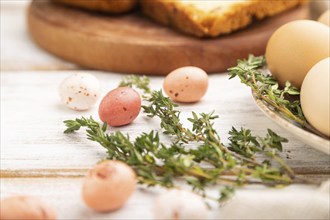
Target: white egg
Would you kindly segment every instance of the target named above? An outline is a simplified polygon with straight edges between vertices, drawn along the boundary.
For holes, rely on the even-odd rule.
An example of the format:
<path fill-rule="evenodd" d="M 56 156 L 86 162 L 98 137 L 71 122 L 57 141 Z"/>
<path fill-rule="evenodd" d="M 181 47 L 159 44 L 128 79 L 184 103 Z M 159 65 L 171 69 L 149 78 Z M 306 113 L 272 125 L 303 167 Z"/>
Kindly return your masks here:
<path fill-rule="evenodd" d="M 308 122 L 315 128 L 325 135 L 330 136 L 330 73 L 330 57 L 322 60 L 312 67 L 307 74 L 303 82 L 301 89 L 301 93 L 300 97 L 302 110 Z"/>
<path fill-rule="evenodd" d="M 157 197 L 156 201 L 154 205 L 154 215 L 155 219 L 170 219 L 174 220 L 185 219 L 207 219 L 210 217 L 210 213 L 204 201 L 197 195 L 187 191 L 173 189 Z"/>
<path fill-rule="evenodd" d="M 325 194 L 325 195 L 329 195 L 330 193 L 330 181 L 329 179 L 327 180 L 322 182 L 318 189 L 318 191 Z"/>
<path fill-rule="evenodd" d="M 295 87 L 300 88 L 305 77 L 309 70 L 318 62 L 330 56 L 330 36 L 329 27 L 326 26 L 318 22 L 309 20 L 297 20 L 285 24 L 275 31 L 272 35 L 267 44 L 265 56 L 266 56 L 267 64 L 270 71 L 283 88 L 287 80 L 290 81 Z"/>
<path fill-rule="evenodd" d="M 328 10 L 322 14 L 318 19 L 318 22 L 320 22 L 330 27 L 330 10 Z"/>
<path fill-rule="evenodd" d="M 74 110 L 86 110 L 93 106 L 97 101 L 100 95 L 101 90 L 100 87 L 100 83 L 98 79 L 91 74 L 83 73 L 76 73 L 64 79 L 59 88 L 59 92 L 61 100 L 61 102 L 70 108 Z"/>

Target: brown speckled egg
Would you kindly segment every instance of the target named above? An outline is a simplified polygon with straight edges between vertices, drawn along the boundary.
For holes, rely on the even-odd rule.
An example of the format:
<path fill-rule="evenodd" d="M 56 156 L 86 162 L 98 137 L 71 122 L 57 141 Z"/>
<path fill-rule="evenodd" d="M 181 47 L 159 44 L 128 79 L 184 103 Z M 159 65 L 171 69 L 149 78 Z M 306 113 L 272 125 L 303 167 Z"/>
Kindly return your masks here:
<path fill-rule="evenodd" d="M 187 67 L 182 67 L 175 70 L 168 74 L 164 80 L 163 87 L 166 93 L 169 97 L 175 101 L 187 103 L 199 101 L 205 94 L 207 90 L 208 86 L 208 77 L 207 73 L 203 70 L 197 67 L 189 66 L 185 66 Z"/>
<path fill-rule="evenodd" d="M 119 87 L 109 92 L 102 100 L 99 106 L 99 111 L 98 111 L 100 119 L 104 122 L 111 126 L 121 126 L 129 124 L 137 117 L 140 111 L 141 107 L 141 100 L 140 96 L 134 89 L 127 87 Z"/>
<path fill-rule="evenodd" d="M 86 205 L 95 210 L 101 212 L 106 212 L 115 210 L 121 208 L 129 198 L 132 194 L 136 186 L 136 177 L 135 173 L 131 167 L 122 162 L 118 161 L 112 161 L 108 160 L 102 162 L 89 171 L 84 181 L 82 191 L 83 200 L 85 201 Z"/>
<path fill-rule="evenodd" d="M 56 219 L 56 215 L 52 208 L 48 206 L 38 198 L 30 196 L 11 196 L 13 197 L 8 197 L 4 199 L 0 202 L 0 219 L 7 220 L 18 220 L 16 219 L 25 220 L 32 220 L 30 219 L 39 220 L 52 220 Z"/>

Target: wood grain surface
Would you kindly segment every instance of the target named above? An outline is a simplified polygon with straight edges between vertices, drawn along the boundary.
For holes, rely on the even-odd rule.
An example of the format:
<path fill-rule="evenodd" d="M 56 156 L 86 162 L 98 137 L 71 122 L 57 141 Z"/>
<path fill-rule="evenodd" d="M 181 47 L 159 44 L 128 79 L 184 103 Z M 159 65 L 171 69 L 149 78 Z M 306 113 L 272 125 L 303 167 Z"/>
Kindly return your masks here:
<path fill-rule="evenodd" d="M 90 73 L 96 76 L 102 83 L 103 94 L 115 87 L 124 75 L 112 72 L 92 71 L 77 66 L 55 57 L 36 47 L 29 37 L 27 31 L 25 21 L 27 1 L 1 0 L 1 33 L 1 39 L 0 44 L 1 58 L 0 88 L 1 92 L 0 147 L 0 199 L 19 194 L 38 196 L 56 209 L 58 219 L 78 220 L 83 219 L 154 219 L 153 214 L 154 199 L 163 190 L 158 188 L 152 189 L 139 187 L 123 208 L 115 212 L 107 213 L 96 213 L 85 206 L 81 198 L 81 185 L 86 171 L 106 155 L 106 151 L 98 145 L 87 140 L 84 134 L 80 133 L 67 135 L 63 134 L 64 126 L 62 120 L 91 115 L 97 119 L 97 106 L 88 111 L 75 112 L 59 104 L 58 87 L 63 79 L 73 73 L 78 72 Z M 191 111 L 202 112 L 216 111 L 220 116 L 215 125 L 226 144 L 227 133 L 231 126 L 250 128 L 256 135 L 265 135 L 267 127 L 290 140 L 285 146 L 282 156 L 287 162 L 299 175 L 314 181 L 321 181 L 330 178 L 330 157 L 305 144 L 290 133 L 279 127 L 266 117 L 255 105 L 249 89 L 244 86 L 237 80 L 229 81 L 227 74 L 210 74 L 210 84 L 208 92 L 201 102 L 194 104 L 180 106 L 184 124 Z M 120 128 L 122 132 L 130 134 L 133 138 L 141 132 L 159 128 L 159 120 L 149 120 L 141 114 L 132 125 Z M 259 195 L 264 193 L 266 189 L 255 186 L 250 186 L 237 191 L 237 198 L 242 193 L 252 193 L 255 200 Z M 164 78 L 160 76 L 151 76 L 152 89 L 160 89 Z M 315 186 L 294 185 L 281 190 L 291 191 L 301 187 L 307 190 L 315 190 Z M 214 196 L 218 195 L 218 190 L 209 189 Z M 222 210 L 215 207 L 213 213 Z"/>
<path fill-rule="evenodd" d="M 48 1 L 33 1 L 28 13 L 28 25 L 30 33 L 35 42 L 48 51 L 60 57 L 86 67 L 126 73 L 161 75 L 167 74 L 176 68 L 189 65 L 201 67 L 207 72 L 211 73 L 224 71 L 235 63 L 238 58 L 244 58 L 250 53 L 257 55 L 263 54 L 269 37 L 278 27 L 287 22 L 298 19 L 303 19 L 309 16 L 308 6 L 302 6 L 265 20 L 233 34 L 212 39 L 199 39 L 182 34 L 154 23 L 139 13 L 129 14 L 121 16 L 110 16 L 102 14 L 92 13 L 59 5 L 53 4 Z"/>
<path fill-rule="evenodd" d="M 84 178 L 18 178 L 14 179 L 2 179 L 0 186 L 0 198 L 21 194 L 34 196 L 38 197 L 48 204 L 57 212 L 57 216 L 59 220 L 106 219 L 110 219 L 117 220 L 121 219 L 125 220 L 134 219 L 145 220 L 154 219 L 154 208 L 155 200 L 160 193 L 164 193 L 166 190 L 155 187 L 153 188 L 148 188 L 140 186 L 135 191 L 126 204 L 120 209 L 116 211 L 108 213 L 98 213 L 86 207 L 81 198 L 81 186 Z M 293 192 L 302 194 L 303 193 L 310 193 L 317 190 L 315 186 L 296 185 L 281 189 L 266 189 L 262 187 L 241 189 L 237 191 L 235 199 L 237 199 L 243 196 L 249 195 L 256 199 L 265 192 L 269 193 L 276 190 L 280 193 L 288 193 Z M 209 219 L 222 219 L 224 218 L 219 218 L 218 213 L 222 212 L 222 207 L 218 208 L 216 204 L 211 204 L 213 209 L 210 212 Z M 216 196 L 218 193 L 217 187 L 208 189 L 209 194 Z"/>
<path fill-rule="evenodd" d="M 16 195 L 25 195 L 36 196 L 53 208 L 56 212 L 59 220 L 63 220 L 100 219 L 112 219 L 117 220 L 122 219 L 126 220 L 131 219 L 140 219 L 142 220 L 153 219 L 153 204 L 155 196 L 161 190 L 145 190 L 144 188 L 140 188 L 134 192 L 132 196 L 125 205 L 124 207 L 119 210 L 109 213 L 98 213 L 88 208 L 83 202 L 81 195 L 81 187 L 83 180 L 82 178 L 23 178 L 19 179 L 2 179 L 0 187 L 0 192 L 1 198 Z"/>
<path fill-rule="evenodd" d="M 51 72 L 47 71 L 33 72 L 20 71 L 22 72 L 1 72 L 1 177 L 72 177 L 83 176 L 87 169 L 106 156 L 105 151 L 98 145 L 86 139 L 84 134 L 80 133 L 67 135 L 63 134 L 65 128 L 63 124 L 64 120 L 83 116 L 87 117 L 91 115 L 98 120 L 97 106 L 88 111 L 77 112 L 67 108 L 60 103 L 58 95 L 58 86 L 62 80 L 74 72 Z M 267 127 L 272 129 L 290 140 L 290 144 L 285 144 L 283 157 L 287 160 L 288 164 L 299 174 L 320 174 L 329 175 L 330 166 L 329 157 L 298 140 L 290 133 L 282 129 L 265 117 L 255 104 L 249 89 L 236 80 L 229 80 L 226 74 L 210 75 L 210 82 L 208 92 L 201 102 L 194 104 L 180 106 L 181 114 L 184 124 L 188 121 L 185 119 L 191 116 L 191 111 L 202 112 L 209 112 L 213 110 L 221 116 L 214 124 L 222 137 L 225 144 L 228 131 L 234 126 L 238 128 L 242 126 L 249 128 L 258 135 L 265 135 Z M 133 124 L 119 128 L 122 132 L 127 133 L 133 138 L 142 132 L 160 128 L 157 120 L 150 120 L 141 113 L 137 120 Z M 102 83 L 103 95 L 115 88 L 123 75 L 106 72 L 86 71 L 96 76 Z M 162 87 L 163 77 L 153 77 L 151 83 L 154 90 Z M 116 130 L 110 127 L 109 132 Z"/>

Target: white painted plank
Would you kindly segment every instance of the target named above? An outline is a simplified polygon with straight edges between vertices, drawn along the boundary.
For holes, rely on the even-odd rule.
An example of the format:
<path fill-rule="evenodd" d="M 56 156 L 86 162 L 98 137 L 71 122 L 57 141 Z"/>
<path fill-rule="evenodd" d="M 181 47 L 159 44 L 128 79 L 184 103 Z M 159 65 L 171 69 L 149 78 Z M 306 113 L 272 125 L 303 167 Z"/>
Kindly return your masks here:
<path fill-rule="evenodd" d="M 64 127 L 61 121 L 76 117 L 93 115 L 97 119 L 97 108 L 82 112 L 74 112 L 60 105 L 57 93 L 57 88 L 62 79 L 72 72 L 66 71 L 27 71 L 11 72 L 12 70 L 61 69 L 76 69 L 76 66 L 52 56 L 40 49 L 29 39 L 25 23 L 25 10 L 28 1 L 14 0 L 1 0 L 1 99 L 1 122 L 0 173 L 2 177 L 19 176 L 28 177 L 36 176 L 67 177 L 83 176 L 87 170 L 106 155 L 104 150 L 96 144 L 92 143 L 84 138 L 82 134 L 66 135 L 62 134 Z M 262 114 L 254 104 L 249 91 L 236 80 L 228 81 L 226 75 L 211 75 L 209 91 L 202 102 L 196 104 L 180 106 L 183 118 L 187 117 L 191 111 L 208 112 L 214 109 L 221 116 L 215 125 L 221 135 L 227 138 L 227 131 L 233 126 L 239 127 L 243 126 L 248 127 L 257 134 L 261 135 L 265 134 L 266 128 L 270 128 L 291 140 L 285 147 L 284 157 L 288 157 L 287 162 L 297 171 L 304 174 L 313 179 L 323 180 L 329 176 L 330 162 L 328 156 L 317 151 L 296 139 L 289 133 L 280 128 Z M 151 210 L 155 195 L 160 191 L 156 190 L 137 190 L 124 208 L 114 213 L 104 214 L 95 213 L 84 206 L 80 197 L 81 178 L 1 178 L 0 198 L 16 194 L 26 194 L 39 196 L 57 209 L 59 219 L 153 219 Z M 149 120 L 141 115 L 132 125 L 120 128 L 123 132 L 128 133 L 133 137 L 140 132 L 158 128 L 158 120 Z M 104 94 L 117 85 L 122 75 L 109 73 L 93 72 L 102 81 Z M 163 77 L 152 77 L 152 87 L 160 90 Z M 310 176 L 311 172 L 317 174 L 315 178 Z"/>
<path fill-rule="evenodd" d="M 73 64 L 60 59 L 48 53 L 40 48 L 30 39 L 26 23 L 26 12 L 29 1 L 23 0 L 24 1 L 13 0 L 15 1 L 9 0 L 5 1 L 1 0 L 1 11 L 0 16 L 1 24 L 1 36 L 0 46 L 1 58 L 0 60 L 1 64 L 0 68 L 2 71 L 9 70 L 42 70 L 77 69 L 78 67 Z"/>
<path fill-rule="evenodd" d="M 155 188 L 147 188 L 139 185 L 129 200 L 122 208 L 114 212 L 106 213 L 98 213 L 88 208 L 83 202 L 81 196 L 82 178 L 9 178 L 7 179 L 1 179 L 0 196 L 1 199 L 15 195 L 25 195 L 36 196 L 40 198 L 54 209 L 59 219 L 66 219 L 70 220 L 79 219 L 154 219 L 154 202 L 158 194 L 165 192 L 165 189 Z M 235 203 L 241 199 L 251 198 L 255 201 L 268 198 L 263 195 L 268 195 L 274 198 L 274 193 L 281 195 L 279 199 L 283 197 L 290 198 L 290 195 L 297 195 L 299 198 L 308 199 L 308 195 L 317 196 L 317 189 L 315 186 L 293 185 L 288 187 L 279 189 L 273 189 L 262 187 L 246 187 L 237 190 L 234 199 L 230 201 L 223 207 L 219 208 L 216 203 L 212 203 L 212 209 L 209 214 L 210 219 L 219 219 L 219 214 L 224 214 L 228 217 L 242 210 L 240 207 L 237 207 L 234 213 L 225 213 L 225 208 L 233 202 Z M 208 195 L 214 197 L 218 196 L 218 191 L 216 187 L 208 189 Z M 286 201 L 281 200 L 282 208 L 275 211 L 285 213 L 289 210 L 282 210 Z M 314 214 L 320 212 L 327 212 L 323 209 L 316 209 Z M 323 201 L 330 203 L 325 193 Z M 301 216 L 301 213 L 296 213 L 291 215 Z M 256 210 L 261 208 L 253 207 Z M 303 201 L 293 201 L 298 203 Z M 307 205 L 310 201 L 306 200 Z M 289 205 L 294 206 L 291 202 Z M 309 206 L 305 208 L 311 208 Z"/>
<path fill-rule="evenodd" d="M 77 219 L 153 219 L 151 208 L 153 203 L 154 193 L 151 191 L 136 190 L 133 195 L 128 201 L 122 209 L 111 213 L 98 213 L 85 206 L 81 197 L 82 179 L 61 179 L 63 178 L 49 179 L 27 179 L 1 179 L 1 198 L 16 195 L 24 195 L 37 196 L 51 206 L 57 214 L 58 219 L 66 219 L 70 220 Z"/>
<path fill-rule="evenodd" d="M 1 0 L 0 5 L 1 3 L 2 8 L 4 6 L 15 7 L 19 7 L 26 6 L 30 2 L 33 0 Z"/>
<path fill-rule="evenodd" d="M 60 104 L 57 89 L 61 81 L 72 72 L 40 72 L 2 72 L 1 77 L 1 164 L 2 176 L 33 176 L 37 175 L 56 176 L 78 176 L 84 173 L 87 168 L 106 156 L 105 151 L 96 144 L 88 141 L 82 133 L 67 135 L 62 133 L 65 128 L 62 122 L 63 120 L 92 115 L 97 120 L 97 106 L 88 111 L 78 112 L 73 111 Z M 329 157 L 315 150 L 296 139 L 289 133 L 280 128 L 261 113 L 253 102 L 249 89 L 235 80 L 229 81 L 226 74 L 210 75 L 210 84 L 208 92 L 201 102 L 194 104 L 180 105 L 183 120 L 191 115 L 191 111 L 202 112 L 208 112 L 215 110 L 220 116 L 215 125 L 226 144 L 227 133 L 233 125 L 238 128 L 242 126 L 249 128 L 258 135 L 264 135 L 268 127 L 290 140 L 289 144 L 285 145 L 283 157 L 288 157 L 288 162 L 298 173 L 311 174 L 329 174 Z M 128 134 L 133 138 L 143 131 L 148 131 L 152 129 L 159 129 L 158 120 L 150 120 L 141 113 L 137 120 L 129 126 L 120 127 L 121 131 Z M 94 75 L 102 81 L 103 94 L 116 87 L 123 75 L 93 71 Z M 163 77 L 152 77 L 152 85 L 154 89 L 161 89 Z"/>

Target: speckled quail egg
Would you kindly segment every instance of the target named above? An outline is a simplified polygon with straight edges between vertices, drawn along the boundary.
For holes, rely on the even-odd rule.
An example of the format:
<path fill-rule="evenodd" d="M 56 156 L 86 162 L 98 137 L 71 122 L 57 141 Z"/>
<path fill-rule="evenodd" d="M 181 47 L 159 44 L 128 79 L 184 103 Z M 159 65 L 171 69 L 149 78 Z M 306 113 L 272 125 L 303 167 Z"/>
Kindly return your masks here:
<path fill-rule="evenodd" d="M 208 77 L 207 73 L 203 70 L 197 67 L 189 66 L 185 66 L 187 67 L 182 67 L 172 71 L 166 77 L 164 81 L 163 86 L 166 94 L 174 101 L 187 103 L 199 101 L 205 94 L 207 90 L 208 86 Z"/>
<path fill-rule="evenodd" d="M 38 220 L 56 220 L 56 215 L 53 209 L 46 204 L 37 197 L 19 195 L 21 196 L 13 196 L 5 198 L 0 201 L 0 219 L 7 220 L 29 220 L 33 219 Z"/>
<path fill-rule="evenodd" d="M 107 160 L 98 164 L 92 169 L 88 173 L 84 181 L 82 191 L 82 195 L 83 199 L 87 206 L 97 211 L 102 212 L 106 212 L 113 211 L 122 207 L 127 201 L 134 191 L 137 183 L 136 176 L 134 171 L 131 167 L 124 163 L 120 161 L 111 160 Z"/>
<path fill-rule="evenodd" d="M 65 79 L 61 84 L 59 88 L 59 91 L 61 102 L 70 108 L 74 110 L 87 110 L 93 106 L 97 101 L 100 95 L 101 90 L 99 80 L 94 76 L 90 74 L 86 73 L 75 73 Z"/>
<path fill-rule="evenodd" d="M 100 119 L 104 122 L 111 126 L 121 126 L 129 124 L 134 121 L 139 114 L 141 107 L 141 99 L 139 93 L 132 88 L 128 87 L 120 87 L 112 90 L 104 96 L 99 106 L 99 110 L 98 111 Z"/>

